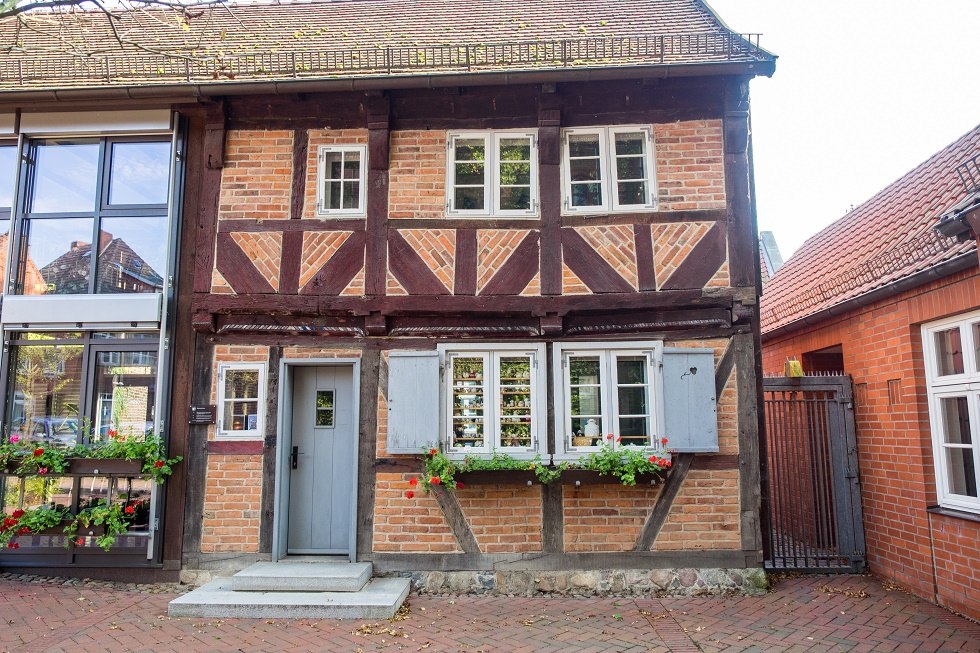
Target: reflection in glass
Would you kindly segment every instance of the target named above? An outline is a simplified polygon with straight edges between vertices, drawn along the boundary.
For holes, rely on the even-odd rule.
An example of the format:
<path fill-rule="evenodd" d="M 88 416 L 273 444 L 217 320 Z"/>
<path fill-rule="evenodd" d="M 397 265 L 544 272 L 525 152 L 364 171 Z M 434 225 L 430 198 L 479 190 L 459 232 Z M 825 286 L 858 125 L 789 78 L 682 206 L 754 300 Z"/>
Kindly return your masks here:
<path fill-rule="evenodd" d="M 485 143 L 483 139 L 457 139 L 453 142 L 454 156 L 454 210 L 472 210 L 481 211 L 486 209 L 485 185 L 486 181 L 486 158 Z"/>
<path fill-rule="evenodd" d="M 96 354 L 95 385 L 94 428 L 92 437 L 95 441 L 108 439 L 113 433 L 121 436 L 142 435 L 152 432 L 154 420 L 155 386 L 157 369 L 157 351 L 119 351 L 109 352 L 101 351 Z"/>
<path fill-rule="evenodd" d="M 455 208 L 458 210 L 483 210 L 485 206 L 484 195 L 484 188 L 480 187 L 461 188 L 457 187 L 455 191 Z"/>
<path fill-rule="evenodd" d="M 27 221 L 27 255 L 19 272 L 19 284 L 24 294 L 32 295 L 47 294 L 76 294 L 89 292 L 92 250 L 91 246 L 93 218 L 71 218 L 67 219 L 34 219 Z"/>
<path fill-rule="evenodd" d="M 531 209 L 531 194 L 530 190 L 531 178 L 531 140 L 525 136 L 517 138 L 501 138 L 499 144 L 500 204 L 498 208 L 502 210 L 517 210 L 526 211 Z"/>
<path fill-rule="evenodd" d="M 255 369 L 231 369 L 225 371 L 223 406 L 223 431 L 241 431 L 258 429 L 257 418 L 258 414 L 259 380 L 259 371 Z"/>
<path fill-rule="evenodd" d="M 315 427 L 326 427 L 330 428 L 334 427 L 334 390 L 316 390 L 316 404 Z"/>
<path fill-rule="evenodd" d="M 619 416 L 619 437 L 622 444 L 645 446 L 650 444 L 649 418 L 650 414 L 648 403 L 649 390 L 647 372 L 648 368 L 646 356 L 616 356 L 617 380 L 617 412 Z"/>
<path fill-rule="evenodd" d="M 944 443 L 967 445 L 972 443 L 967 397 L 966 396 L 941 398 L 941 409 L 944 431 Z"/>
<path fill-rule="evenodd" d="M 63 345 L 39 344 L 35 345 L 18 345 L 11 348 L 11 369 L 15 370 L 9 397 L 6 422 L 7 432 L 23 440 L 62 446 L 71 446 L 75 444 L 80 433 L 79 408 L 81 403 L 82 345 Z M 24 334 L 26 339 L 32 339 L 36 334 Z"/>
<path fill-rule="evenodd" d="M 166 232 L 166 217 L 103 218 L 101 222 L 99 256 L 97 266 L 97 293 L 138 293 L 161 292 L 163 285 L 162 273 L 166 268 L 167 237 Z"/>
<path fill-rule="evenodd" d="M 601 168 L 599 134 L 573 134 L 568 137 L 569 159 L 571 187 L 571 203 L 573 207 L 601 206 L 603 202 L 602 191 L 600 182 L 602 175 Z"/>
<path fill-rule="evenodd" d="M 964 373 L 963 355 L 960 331 L 958 327 L 935 332 L 934 336 L 936 348 L 937 366 L 939 376 L 951 375 Z"/>
<path fill-rule="evenodd" d="M 15 146 L 0 146 L 0 212 L 11 209 L 13 205 L 15 172 L 17 162 Z"/>
<path fill-rule="evenodd" d="M 645 145 L 645 137 L 643 133 L 617 133 L 615 137 L 615 143 L 616 157 L 615 161 L 617 185 L 617 203 L 621 205 L 647 204 L 647 184 L 648 172 L 646 168 Z"/>
<path fill-rule="evenodd" d="M 355 211 L 360 209 L 361 152 L 357 150 L 324 151 L 323 208 L 330 210 L 350 210 Z"/>
<path fill-rule="evenodd" d="M 36 166 L 34 186 L 32 195 L 31 212 L 36 213 L 65 212 L 92 212 L 95 208 L 99 147 L 98 143 L 71 144 L 41 143 L 37 145 L 34 150 Z"/>
<path fill-rule="evenodd" d="M 950 493 L 973 497 L 978 497 L 977 474 L 972 448 L 946 448 L 947 467 Z"/>
<path fill-rule="evenodd" d="M 602 416 L 601 359 L 597 356 L 583 356 L 568 358 L 569 376 L 569 389 L 571 432 L 568 436 L 572 446 L 594 446 L 600 443 L 604 427 Z"/>
<path fill-rule="evenodd" d="M 499 412 L 500 444 L 504 447 L 530 447 L 532 443 L 531 439 L 532 413 L 531 361 L 530 357 L 509 357 L 501 356 L 498 363 L 499 381 Z"/>
<path fill-rule="evenodd" d="M 168 198 L 170 163 L 170 142 L 117 142 L 111 144 L 111 161 L 109 185 L 109 205 L 162 205 L 167 203 Z"/>
<path fill-rule="evenodd" d="M 0 219 L 0 295 L 3 295 L 6 285 L 6 254 L 8 250 L 10 220 L 4 219 Z"/>

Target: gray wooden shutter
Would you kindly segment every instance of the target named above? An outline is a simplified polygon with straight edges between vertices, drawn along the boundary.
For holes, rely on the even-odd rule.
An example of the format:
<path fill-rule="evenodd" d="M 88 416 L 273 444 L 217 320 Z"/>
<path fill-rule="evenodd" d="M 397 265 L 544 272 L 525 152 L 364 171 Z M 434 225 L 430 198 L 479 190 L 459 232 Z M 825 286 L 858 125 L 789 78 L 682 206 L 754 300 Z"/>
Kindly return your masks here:
<path fill-rule="evenodd" d="M 668 448 L 681 452 L 715 452 L 719 451 L 713 351 L 707 349 L 665 348 L 663 356 L 663 386 L 665 413 L 665 434 L 668 439 Z"/>
<path fill-rule="evenodd" d="M 387 452 L 391 454 L 420 454 L 422 450 L 439 446 L 439 408 L 440 386 L 438 353 L 434 351 L 393 351 L 389 354 L 388 367 L 388 423 Z"/>

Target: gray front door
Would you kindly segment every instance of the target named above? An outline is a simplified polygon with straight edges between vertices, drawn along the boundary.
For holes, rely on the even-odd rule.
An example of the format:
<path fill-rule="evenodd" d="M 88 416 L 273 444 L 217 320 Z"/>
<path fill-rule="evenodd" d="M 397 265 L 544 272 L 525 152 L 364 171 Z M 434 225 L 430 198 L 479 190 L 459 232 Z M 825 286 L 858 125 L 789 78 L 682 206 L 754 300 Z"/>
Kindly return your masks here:
<path fill-rule="evenodd" d="M 349 554 L 352 536 L 354 505 L 354 477 L 356 466 L 356 428 L 354 423 L 353 366 L 345 366 L 295 367 L 293 382 L 291 450 L 287 553 L 292 554 Z"/>

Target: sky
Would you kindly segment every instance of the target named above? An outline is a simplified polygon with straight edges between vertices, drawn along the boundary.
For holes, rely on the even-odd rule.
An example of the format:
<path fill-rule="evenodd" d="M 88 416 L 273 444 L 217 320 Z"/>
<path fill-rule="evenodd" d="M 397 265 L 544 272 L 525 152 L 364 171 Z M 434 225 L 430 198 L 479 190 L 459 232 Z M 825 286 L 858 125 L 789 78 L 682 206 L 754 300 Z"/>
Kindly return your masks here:
<path fill-rule="evenodd" d="M 808 238 L 980 123 L 980 50 L 977 33 L 980 28 L 980 0 L 706 0 L 728 26 L 739 32 L 762 33 L 761 45 L 779 57 L 773 78 L 756 78 L 751 84 L 753 141 L 759 230 L 773 231 L 784 260 Z"/>

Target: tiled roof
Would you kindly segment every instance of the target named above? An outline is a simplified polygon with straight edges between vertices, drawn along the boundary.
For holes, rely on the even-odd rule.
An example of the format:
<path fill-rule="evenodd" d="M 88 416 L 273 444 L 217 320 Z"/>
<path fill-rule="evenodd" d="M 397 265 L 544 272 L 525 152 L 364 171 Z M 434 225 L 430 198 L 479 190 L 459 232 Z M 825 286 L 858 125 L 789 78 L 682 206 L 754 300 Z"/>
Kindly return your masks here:
<path fill-rule="evenodd" d="M 933 228 L 944 211 L 963 199 L 968 193 L 956 170 L 959 164 L 980 152 L 980 124 L 973 129 L 882 190 L 873 197 L 806 241 L 768 282 L 761 303 L 762 332 L 767 333 L 791 324 L 805 317 L 887 285 L 976 249 L 976 241 L 961 242 L 937 235 Z"/>
<path fill-rule="evenodd" d="M 120 45 L 100 11 L 69 14 L 32 13 L 0 22 L 0 44 L 17 44 L 11 51 L 0 56 L 0 90 L 216 81 L 368 76 L 452 72 L 600 67 L 645 64 L 687 64 L 773 62 L 774 56 L 758 48 L 757 34 L 746 40 L 725 27 L 700 0 L 337 0 L 306 3 L 218 5 L 202 9 L 186 22 L 175 11 L 158 9 L 122 12 L 114 23 L 121 38 L 134 44 Z M 72 57 L 71 47 L 83 54 Z"/>

